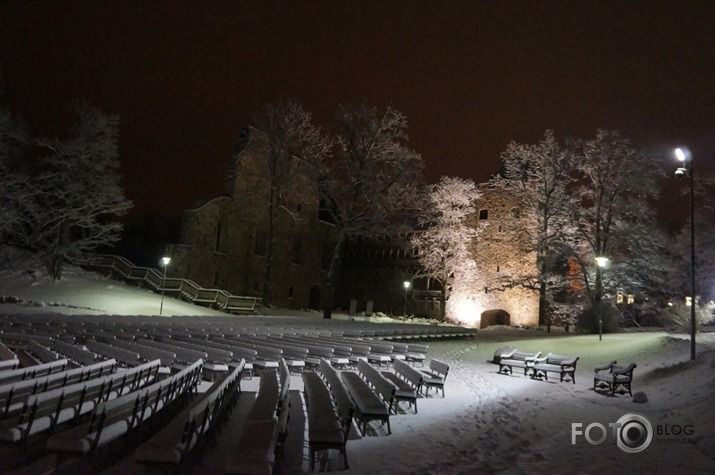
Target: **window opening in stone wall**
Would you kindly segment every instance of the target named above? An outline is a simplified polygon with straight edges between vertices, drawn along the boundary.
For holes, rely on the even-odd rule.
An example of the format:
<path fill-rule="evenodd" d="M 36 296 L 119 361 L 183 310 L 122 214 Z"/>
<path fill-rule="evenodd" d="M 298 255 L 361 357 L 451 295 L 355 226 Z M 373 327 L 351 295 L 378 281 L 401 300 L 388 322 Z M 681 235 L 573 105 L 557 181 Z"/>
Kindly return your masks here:
<path fill-rule="evenodd" d="M 292 299 L 292 298 L 294 294 L 294 290 L 293 286 L 290 286 L 288 289 L 288 297 Z"/>
<path fill-rule="evenodd" d="M 300 237 L 295 237 L 292 244 L 292 260 L 293 264 L 301 265 L 302 261 L 302 243 Z"/>
<path fill-rule="evenodd" d="M 260 286 L 259 281 L 255 280 L 257 281 L 254 281 L 254 290 L 255 292 L 259 292 Z"/>
<path fill-rule="evenodd" d="M 633 304 L 635 299 L 635 298 L 633 294 L 628 294 L 627 299 L 627 304 Z"/>
<path fill-rule="evenodd" d="M 488 210 L 486 209 L 482 209 L 480 210 L 479 211 L 479 220 L 487 220 L 488 218 Z"/>
<path fill-rule="evenodd" d="M 497 266 L 496 272 L 500 272 L 500 266 Z"/>
<path fill-rule="evenodd" d="M 616 302 L 618 304 L 622 304 L 624 300 L 624 295 L 619 293 L 618 295 L 617 293 Z"/>
<path fill-rule="evenodd" d="M 512 218 L 519 219 L 520 217 L 520 209 L 518 208 L 512 208 L 511 210 L 511 214 Z"/>
<path fill-rule="evenodd" d="M 216 231 L 215 246 L 215 250 L 220 252 L 221 250 L 221 224 L 220 220 L 217 224 Z"/>

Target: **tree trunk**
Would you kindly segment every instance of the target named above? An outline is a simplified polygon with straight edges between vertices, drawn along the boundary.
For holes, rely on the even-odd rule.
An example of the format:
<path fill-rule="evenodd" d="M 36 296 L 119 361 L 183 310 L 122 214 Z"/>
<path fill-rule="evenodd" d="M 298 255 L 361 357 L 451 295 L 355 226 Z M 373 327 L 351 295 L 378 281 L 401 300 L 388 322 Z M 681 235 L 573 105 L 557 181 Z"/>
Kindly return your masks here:
<path fill-rule="evenodd" d="M 345 239 L 342 233 L 338 238 L 335 246 L 329 270 L 326 278 L 325 293 L 323 309 L 323 319 L 331 319 L 334 301 L 335 284 L 337 280 L 337 275 L 341 262 Z"/>

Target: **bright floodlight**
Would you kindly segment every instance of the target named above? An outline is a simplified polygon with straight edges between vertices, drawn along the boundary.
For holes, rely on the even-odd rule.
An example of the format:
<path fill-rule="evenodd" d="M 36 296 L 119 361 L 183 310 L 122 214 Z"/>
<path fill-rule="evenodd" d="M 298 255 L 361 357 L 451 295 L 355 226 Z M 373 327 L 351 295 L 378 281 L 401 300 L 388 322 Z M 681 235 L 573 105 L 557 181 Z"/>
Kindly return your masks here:
<path fill-rule="evenodd" d="M 685 162 L 687 158 L 687 154 L 685 149 L 679 147 L 675 149 L 675 155 L 678 160 L 682 162 Z"/>
<path fill-rule="evenodd" d="M 598 256 L 600 257 L 596 257 L 595 260 L 598 266 L 602 268 L 606 267 L 609 261 L 609 259 L 610 258 L 606 257 Z"/>
<path fill-rule="evenodd" d="M 169 257 L 162 257 L 161 261 L 164 266 L 168 266 L 171 261 L 171 258 Z"/>
<path fill-rule="evenodd" d="M 405 281 L 404 280 L 403 285 L 405 289 L 405 290 L 409 289 L 411 285 L 410 281 Z"/>

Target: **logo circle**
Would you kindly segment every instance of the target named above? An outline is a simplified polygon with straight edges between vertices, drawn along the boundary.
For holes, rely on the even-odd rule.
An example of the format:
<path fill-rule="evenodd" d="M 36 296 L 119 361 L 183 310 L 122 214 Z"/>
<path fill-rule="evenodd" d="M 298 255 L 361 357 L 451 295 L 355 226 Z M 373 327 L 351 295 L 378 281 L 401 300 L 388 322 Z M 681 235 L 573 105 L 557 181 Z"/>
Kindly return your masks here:
<path fill-rule="evenodd" d="M 633 454 L 638 453 L 646 449 L 651 443 L 653 439 L 653 429 L 651 423 L 646 417 L 639 414 L 632 413 L 628 413 L 619 418 L 617 422 L 616 439 L 618 448 L 624 452 Z"/>

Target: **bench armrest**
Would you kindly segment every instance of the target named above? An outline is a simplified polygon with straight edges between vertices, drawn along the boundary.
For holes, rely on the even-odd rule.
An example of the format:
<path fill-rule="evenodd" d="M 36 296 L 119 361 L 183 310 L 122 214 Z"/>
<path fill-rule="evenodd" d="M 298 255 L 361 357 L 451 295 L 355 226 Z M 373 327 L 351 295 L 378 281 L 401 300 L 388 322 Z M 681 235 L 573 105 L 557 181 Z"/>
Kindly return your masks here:
<path fill-rule="evenodd" d="M 576 363 L 579 358 L 578 357 L 575 357 L 564 360 L 563 360 L 559 363 L 562 368 L 565 367 L 573 367 L 577 364 Z"/>
<path fill-rule="evenodd" d="M 613 367 L 617 362 L 614 360 L 605 365 L 597 367 L 596 367 L 594 371 L 597 373 L 598 372 L 607 370 L 611 371 Z"/>
<path fill-rule="evenodd" d="M 632 363 L 627 366 L 623 367 L 619 366 L 614 366 L 611 373 L 616 374 L 623 375 L 631 373 L 636 366 L 636 363 Z"/>

